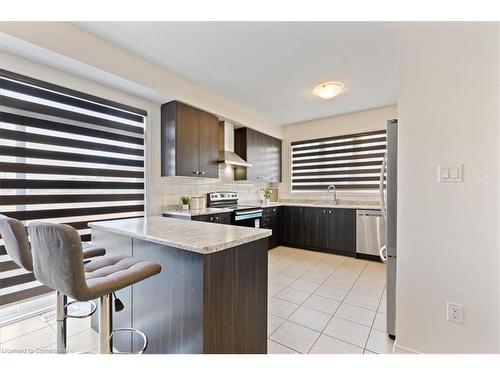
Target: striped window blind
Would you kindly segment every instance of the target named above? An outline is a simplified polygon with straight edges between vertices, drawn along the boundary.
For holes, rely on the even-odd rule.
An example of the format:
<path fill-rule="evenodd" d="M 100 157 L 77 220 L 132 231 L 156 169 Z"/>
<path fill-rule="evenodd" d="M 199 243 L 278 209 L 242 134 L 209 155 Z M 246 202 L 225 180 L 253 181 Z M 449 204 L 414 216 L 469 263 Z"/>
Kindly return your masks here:
<path fill-rule="evenodd" d="M 144 128 L 146 115 L 145 111 L 0 69 L 0 213 L 18 219 L 27 224 L 31 221 L 38 220 L 69 224 L 78 230 L 83 241 L 90 241 L 90 230 L 87 224 L 92 221 L 144 216 Z M 8 304 L 45 293 L 49 290 L 36 281 L 33 275 L 19 268 L 10 260 L 0 238 L 0 306 Z"/>
<path fill-rule="evenodd" d="M 375 131 L 302 141 L 292 142 L 291 147 L 291 190 L 304 192 L 311 191 L 326 190 L 329 185 L 334 184 L 338 190 L 363 190 L 378 189 L 382 162 L 386 149 L 386 130 Z"/>

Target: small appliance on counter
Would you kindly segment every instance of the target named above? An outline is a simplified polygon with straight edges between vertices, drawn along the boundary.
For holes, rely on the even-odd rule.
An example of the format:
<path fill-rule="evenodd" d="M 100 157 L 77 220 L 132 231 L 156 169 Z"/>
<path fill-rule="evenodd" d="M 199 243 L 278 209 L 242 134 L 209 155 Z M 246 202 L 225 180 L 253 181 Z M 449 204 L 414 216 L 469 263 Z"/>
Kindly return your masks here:
<path fill-rule="evenodd" d="M 192 197 L 191 199 L 190 208 L 193 210 L 198 210 L 205 207 L 205 201 L 204 197 Z"/>
<path fill-rule="evenodd" d="M 238 193 L 225 191 L 221 192 L 213 192 L 207 194 L 207 207 L 212 208 L 228 208 L 232 209 L 232 225 L 260 228 L 261 226 L 261 221 L 263 214 L 262 208 L 257 206 L 239 205 L 238 202 Z"/>

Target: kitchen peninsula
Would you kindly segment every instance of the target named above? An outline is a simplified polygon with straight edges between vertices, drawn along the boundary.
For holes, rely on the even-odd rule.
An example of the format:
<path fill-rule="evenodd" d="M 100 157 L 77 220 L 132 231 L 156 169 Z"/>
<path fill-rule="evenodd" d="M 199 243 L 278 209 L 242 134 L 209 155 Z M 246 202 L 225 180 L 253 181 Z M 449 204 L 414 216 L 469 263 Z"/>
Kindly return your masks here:
<path fill-rule="evenodd" d="M 125 309 L 114 314 L 114 327 L 134 327 L 146 333 L 149 341 L 147 353 L 267 353 L 267 237 L 271 235 L 270 230 L 216 224 L 159 217 L 138 218 L 88 223 L 92 230 L 93 245 L 106 247 L 108 257 L 121 255 L 150 260 L 161 264 L 162 272 L 156 276 L 118 292 L 117 296 L 125 305 Z M 119 350 L 134 350 L 139 343 L 127 333 L 114 336 L 113 344 Z M 98 329 L 95 318 L 92 322 L 93 329 Z"/>

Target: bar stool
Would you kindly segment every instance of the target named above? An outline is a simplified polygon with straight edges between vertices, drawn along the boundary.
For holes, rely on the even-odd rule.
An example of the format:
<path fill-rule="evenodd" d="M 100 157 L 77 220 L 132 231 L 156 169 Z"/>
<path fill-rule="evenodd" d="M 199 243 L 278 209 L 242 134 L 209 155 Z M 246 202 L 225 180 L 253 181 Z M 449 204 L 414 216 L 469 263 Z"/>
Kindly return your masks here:
<path fill-rule="evenodd" d="M 31 241 L 34 273 L 37 279 L 45 285 L 62 293 L 78 301 L 89 301 L 99 298 L 99 352 L 103 354 L 120 353 L 113 350 L 112 342 L 113 334 L 117 332 L 128 331 L 140 335 L 143 339 L 143 346 L 137 354 L 141 354 L 147 349 L 147 338 L 143 332 L 133 328 L 121 328 L 113 330 L 112 323 L 112 307 L 113 293 L 157 274 L 161 272 L 161 266 L 155 262 L 137 260 L 131 257 L 120 256 L 108 257 L 95 261 L 84 267 L 81 241 L 77 231 L 68 225 L 39 222 L 33 222 L 28 225 L 28 230 Z"/>
<path fill-rule="evenodd" d="M 0 234 L 4 242 L 6 252 L 17 265 L 29 272 L 33 272 L 33 262 L 28 233 L 23 223 L 16 219 L 0 214 Z M 56 290 L 56 316 L 57 338 L 57 349 L 58 353 L 65 353 L 67 348 L 67 318 L 85 318 L 91 316 L 96 310 L 96 306 L 94 302 L 90 300 L 90 313 L 83 315 L 72 315 L 68 314 L 68 307 L 77 301 L 67 302 L 67 296 Z M 90 262 L 90 258 L 105 255 L 105 249 L 87 245 L 83 250 L 83 258 L 86 263 Z"/>

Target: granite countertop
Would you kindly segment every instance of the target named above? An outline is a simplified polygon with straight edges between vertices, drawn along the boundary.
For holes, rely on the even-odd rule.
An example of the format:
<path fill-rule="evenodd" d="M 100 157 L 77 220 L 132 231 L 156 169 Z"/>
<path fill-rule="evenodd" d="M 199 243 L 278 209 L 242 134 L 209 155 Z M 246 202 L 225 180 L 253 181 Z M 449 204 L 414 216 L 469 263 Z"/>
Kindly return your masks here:
<path fill-rule="evenodd" d="M 268 205 L 264 205 L 259 203 L 260 207 L 264 208 L 269 207 L 286 206 L 309 207 L 322 207 L 335 208 L 358 209 L 365 209 L 380 210 L 380 204 L 364 203 L 341 203 L 334 205 L 330 203 L 326 202 L 302 202 L 284 201 L 282 202 L 272 202 Z"/>
<path fill-rule="evenodd" d="M 271 230 L 202 222 L 185 220 L 158 216 L 149 216 L 151 217 L 116 220 L 92 222 L 87 225 L 93 229 L 107 231 L 113 233 L 177 248 L 202 254 L 207 254 L 212 253 L 236 246 L 268 237 L 272 234 Z"/>
<path fill-rule="evenodd" d="M 234 210 L 230 208 L 210 208 L 192 209 L 184 210 L 180 208 L 168 208 L 164 211 L 164 215 L 168 215 L 178 217 L 182 217 L 189 218 L 193 216 L 199 216 L 215 214 L 232 212 Z"/>
<path fill-rule="evenodd" d="M 380 210 L 380 205 L 371 203 L 341 203 L 336 205 L 326 202 L 316 201 L 318 202 L 304 202 L 284 201 L 280 202 L 271 202 L 267 205 L 265 205 L 261 202 L 245 202 L 240 204 L 264 208 L 284 206 L 311 207 L 344 208 L 349 209 L 362 209 Z M 234 210 L 230 208 L 205 208 L 193 210 L 192 209 L 184 210 L 180 208 L 172 207 L 173 208 L 168 208 L 164 211 L 164 215 L 173 216 L 171 217 L 189 218 L 199 216 L 212 214 L 232 212 Z"/>

